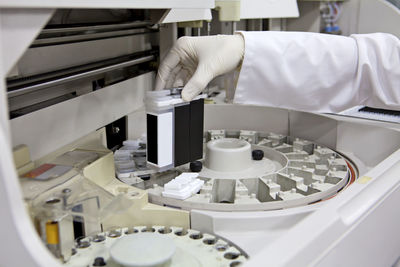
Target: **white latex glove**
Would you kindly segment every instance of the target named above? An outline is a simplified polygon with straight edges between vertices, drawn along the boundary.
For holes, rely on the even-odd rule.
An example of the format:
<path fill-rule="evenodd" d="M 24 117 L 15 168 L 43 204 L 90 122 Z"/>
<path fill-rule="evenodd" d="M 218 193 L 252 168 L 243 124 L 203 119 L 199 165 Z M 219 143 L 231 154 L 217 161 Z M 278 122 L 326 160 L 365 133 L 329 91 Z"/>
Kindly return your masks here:
<path fill-rule="evenodd" d="M 167 55 L 161 64 L 158 71 L 156 82 L 155 90 L 160 90 L 167 88 L 181 86 L 185 85 L 182 92 L 182 97 L 184 101 L 189 101 L 202 92 L 211 80 L 218 76 L 232 71 L 240 65 L 244 55 L 244 40 L 241 34 L 223 35 L 192 37 L 183 37 L 179 38 L 174 46 Z"/>

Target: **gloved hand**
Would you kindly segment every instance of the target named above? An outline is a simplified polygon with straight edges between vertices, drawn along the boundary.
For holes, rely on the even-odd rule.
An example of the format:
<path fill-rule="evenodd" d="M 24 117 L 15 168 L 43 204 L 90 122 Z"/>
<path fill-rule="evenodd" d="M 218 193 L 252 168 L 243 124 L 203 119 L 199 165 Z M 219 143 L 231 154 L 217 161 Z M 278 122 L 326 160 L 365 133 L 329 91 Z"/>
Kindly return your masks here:
<path fill-rule="evenodd" d="M 160 90 L 167 88 L 181 86 L 185 85 L 182 92 L 182 97 L 184 101 L 190 101 L 202 91 L 203 91 L 210 81 L 217 76 L 228 73 L 239 66 L 244 56 L 244 40 L 241 34 L 233 35 L 222 35 L 195 37 L 183 37 L 179 38 L 174 46 L 167 55 L 161 64 L 158 71 L 156 82 L 155 90 Z"/>

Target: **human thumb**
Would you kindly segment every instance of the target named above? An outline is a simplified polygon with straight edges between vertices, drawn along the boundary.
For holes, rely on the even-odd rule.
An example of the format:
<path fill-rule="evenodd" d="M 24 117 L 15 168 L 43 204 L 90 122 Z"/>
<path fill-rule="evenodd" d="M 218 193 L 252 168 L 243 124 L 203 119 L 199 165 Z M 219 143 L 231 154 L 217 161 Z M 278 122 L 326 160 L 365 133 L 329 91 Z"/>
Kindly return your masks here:
<path fill-rule="evenodd" d="M 184 87 L 182 93 L 182 99 L 185 101 L 190 101 L 203 91 L 210 81 L 214 78 L 213 76 L 208 69 L 205 64 L 199 64 L 195 72 L 191 78 Z"/>

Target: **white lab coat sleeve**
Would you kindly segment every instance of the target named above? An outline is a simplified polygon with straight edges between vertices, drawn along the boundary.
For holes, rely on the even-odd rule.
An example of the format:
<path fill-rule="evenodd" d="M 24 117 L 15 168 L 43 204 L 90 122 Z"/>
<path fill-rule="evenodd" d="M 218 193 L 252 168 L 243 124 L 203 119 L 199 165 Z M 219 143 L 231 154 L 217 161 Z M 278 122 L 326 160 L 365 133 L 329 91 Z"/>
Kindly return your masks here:
<path fill-rule="evenodd" d="M 393 35 L 380 33 L 354 35 L 347 37 L 313 33 L 291 32 L 241 32 L 245 41 L 245 53 L 238 80 L 234 99 L 234 103 L 262 105 L 314 112 L 339 112 L 357 105 L 366 105 L 374 107 L 400 110 L 400 41 Z"/>

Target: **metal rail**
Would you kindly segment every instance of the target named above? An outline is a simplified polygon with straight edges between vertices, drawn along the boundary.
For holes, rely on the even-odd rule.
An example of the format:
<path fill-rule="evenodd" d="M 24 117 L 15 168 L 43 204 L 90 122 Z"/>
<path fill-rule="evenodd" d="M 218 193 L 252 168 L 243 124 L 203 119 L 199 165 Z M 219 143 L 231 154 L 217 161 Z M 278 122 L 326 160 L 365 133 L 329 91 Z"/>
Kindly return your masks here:
<path fill-rule="evenodd" d="M 67 27 L 47 28 L 43 29 L 40 34 L 47 34 L 66 33 L 77 32 L 88 31 L 113 30 L 118 29 L 137 28 L 142 27 L 151 26 L 151 22 L 139 21 L 138 22 L 126 23 L 119 23 L 103 25 L 80 26 L 71 27 Z"/>
<path fill-rule="evenodd" d="M 100 32 L 80 34 L 68 36 L 51 37 L 45 38 L 37 39 L 32 43 L 31 47 L 36 47 L 40 46 L 57 44 L 75 42 L 94 40 L 98 39 L 115 37 L 133 35 L 150 33 L 154 32 L 153 30 L 144 28 L 138 28 L 134 29 L 123 29 L 118 31 L 114 31 Z"/>
<path fill-rule="evenodd" d="M 118 69 L 135 65 L 143 63 L 148 62 L 155 59 L 155 55 L 146 56 L 111 65 L 92 70 L 82 72 L 65 77 L 53 79 L 53 80 L 40 83 L 17 89 L 12 90 L 7 92 L 8 99 L 9 98 L 18 96 L 40 90 L 46 88 L 59 85 L 65 83 L 88 77 L 99 74 Z"/>

